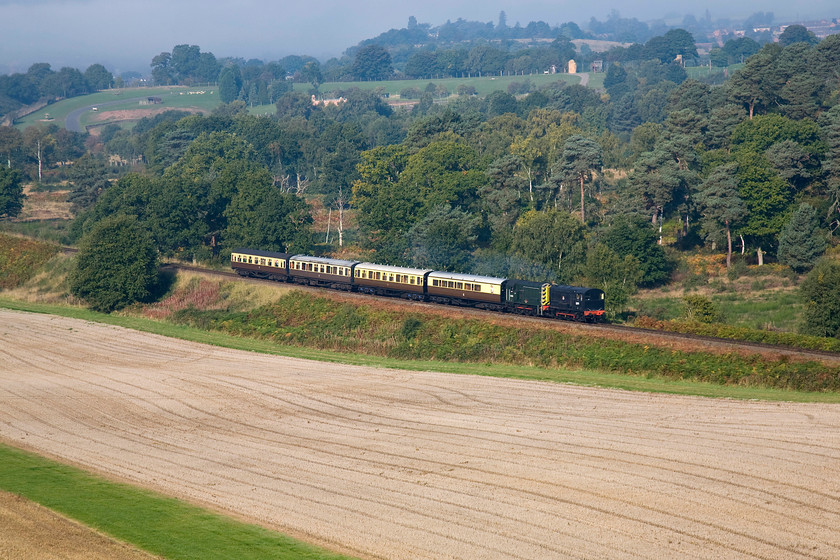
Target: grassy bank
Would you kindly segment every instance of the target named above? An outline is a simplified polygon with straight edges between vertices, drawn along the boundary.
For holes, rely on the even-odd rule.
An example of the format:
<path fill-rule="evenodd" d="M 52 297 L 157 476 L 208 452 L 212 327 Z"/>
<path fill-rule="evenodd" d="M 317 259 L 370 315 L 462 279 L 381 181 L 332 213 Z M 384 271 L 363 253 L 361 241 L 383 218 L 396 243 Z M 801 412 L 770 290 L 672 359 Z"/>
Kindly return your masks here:
<path fill-rule="evenodd" d="M 171 560 L 229 560 L 263 560 L 267 558 L 286 560 L 337 560 L 349 558 L 324 551 L 268 530 L 240 522 L 182 502 L 124 484 L 114 483 L 72 467 L 64 465 L 0 444 L 0 489 L 23 496 L 120 540 Z"/>

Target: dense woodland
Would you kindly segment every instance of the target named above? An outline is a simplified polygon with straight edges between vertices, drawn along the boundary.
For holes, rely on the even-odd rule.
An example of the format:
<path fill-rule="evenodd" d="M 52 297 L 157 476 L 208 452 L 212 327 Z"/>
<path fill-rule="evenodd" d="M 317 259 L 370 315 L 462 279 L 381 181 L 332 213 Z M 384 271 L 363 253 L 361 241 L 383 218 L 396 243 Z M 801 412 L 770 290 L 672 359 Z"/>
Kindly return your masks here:
<path fill-rule="evenodd" d="M 719 59 L 744 57 L 746 63 L 722 84 L 688 80 L 685 68 L 673 59 L 697 56 L 691 33 L 674 28 L 634 46 L 610 50 L 603 91 L 558 82 L 536 89 L 526 79 L 482 99 L 465 91 L 436 103 L 434 78 L 411 109 L 392 109 L 376 91 L 341 90 L 346 102 L 336 106 L 313 106 L 309 93 L 291 91 L 282 63 L 222 63 L 195 47 L 173 49 L 151 61 L 156 81 L 178 83 L 207 80 L 216 72 L 226 102 L 207 117 L 172 111 L 139 121 L 130 131 L 109 124 L 96 136 L 76 134 L 56 127 L 0 128 L 0 155 L 6 168 L 0 175 L 0 187 L 39 179 L 54 161 L 75 162 L 64 170 L 77 216 L 71 233 L 77 241 L 103 221 L 117 215 L 131 216 L 151 235 L 160 254 L 188 259 L 224 259 L 235 246 L 360 257 L 386 263 L 605 287 L 613 310 L 620 309 L 635 288 L 666 283 L 681 253 L 703 251 L 727 255 L 727 266 L 736 258 L 777 260 L 798 272 L 808 271 L 832 244 L 840 219 L 840 34 L 818 41 L 801 26 L 790 26 L 775 44 L 732 38 L 718 54 Z M 403 33 L 389 33 L 355 47 L 350 72 L 374 72 L 385 64 L 391 77 Z M 563 59 L 575 55 L 566 33 L 582 33 L 579 28 L 542 29 L 551 41 L 521 51 Z M 407 75 L 421 57 L 437 68 L 451 50 L 443 42 L 406 56 L 401 72 Z M 329 67 L 299 56 L 295 76 L 317 90 Z M 251 96 L 277 104 L 273 118 L 253 116 L 246 111 Z M 313 218 L 330 212 L 333 235 L 314 234 Z M 112 153 L 139 164 L 118 170 L 106 163 Z M 429 28 L 415 23 L 402 31 L 429 34 Z M 476 49 L 495 50 L 487 41 L 466 51 L 468 62 Z M 506 50 L 504 65 L 517 60 Z"/>

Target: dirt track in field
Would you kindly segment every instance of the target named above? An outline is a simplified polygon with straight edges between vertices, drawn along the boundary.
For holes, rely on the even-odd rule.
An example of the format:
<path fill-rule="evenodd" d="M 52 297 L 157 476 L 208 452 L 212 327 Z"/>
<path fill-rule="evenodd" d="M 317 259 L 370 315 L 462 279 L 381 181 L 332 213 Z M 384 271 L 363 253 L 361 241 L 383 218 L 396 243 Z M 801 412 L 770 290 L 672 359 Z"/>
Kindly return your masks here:
<path fill-rule="evenodd" d="M 0 439 L 102 473 L 221 510 L 337 550 L 368 558 L 410 559 L 683 558 L 832 559 L 840 556 L 840 405 L 746 402 L 645 394 L 533 382 L 347 366 L 231 351 L 70 319 L 0 310 Z"/>

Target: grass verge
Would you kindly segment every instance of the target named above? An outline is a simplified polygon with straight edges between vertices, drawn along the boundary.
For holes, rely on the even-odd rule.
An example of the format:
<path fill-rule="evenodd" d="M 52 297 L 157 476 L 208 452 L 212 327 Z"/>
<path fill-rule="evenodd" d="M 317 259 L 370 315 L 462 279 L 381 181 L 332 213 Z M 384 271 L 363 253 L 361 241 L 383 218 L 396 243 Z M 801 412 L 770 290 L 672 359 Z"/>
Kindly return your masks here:
<path fill-rule="evenodd" d="M 724 385 L 681 379 L 676 379 L 645 373 L 633 375 L 598 371 L 586 368 L 551 368 L 521 365 L 402 359 L 350 352 L 341 352 L 283 344 L 270 340 L 237 336 L 198 328 L 131 316 L 100 314 L 84 308 L 25 302 L 0 298 L 0 307 L 20 311 L 51 314 L 114 325 L 174 338 L 240 350 L 346 364 L 420 371 L 429 371 L 545 381 L 637 391 L 736 399 L 802 402 L 840 403 L 840 392 L 805 392 L 766 387 Z"/>
<path fill-rule="evenodd" d="M 350 558 L 321 550 L 272 531 L 237 521 L 183 502 L 124 484 L 114 483 L 75 468 L 0 444 L 0 489 L 23 496 L 118 539 L 154 554 L 173 560 L 199 559 L 204 560 L 262 560 L 267 558 L 287 560 L 338 560 Z"/>

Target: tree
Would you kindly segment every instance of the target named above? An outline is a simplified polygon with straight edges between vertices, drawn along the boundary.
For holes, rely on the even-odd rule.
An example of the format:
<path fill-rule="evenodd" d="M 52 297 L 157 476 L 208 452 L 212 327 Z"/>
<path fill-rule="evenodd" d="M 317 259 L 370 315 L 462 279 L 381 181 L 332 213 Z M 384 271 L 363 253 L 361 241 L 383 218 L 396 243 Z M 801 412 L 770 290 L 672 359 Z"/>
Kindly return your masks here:
<path fill-rule="evenodd" d="M 668 279 L 672 267 L 661 245 L 657 244 L 657 235 L 646 220 L 639 216 L 624 216 L 615 220 L 613 224 L 600 233 L 599 240 L 622 258 L 630 255 L 638 259 L 640 264 L 641 274 L 639 285 L 650 286 L 662 283 Z"/>
<path fill-rule="evenodd" d="M 739 195 L 746 205 L 749 212 L 739 233 L 754 236 L 760 242 L 771 242 L 770 238 L 777 235 L 782 229 L 785 217 L 792 201 L 793 195 L 792 189 L 777 173 L 763 155 L 748 151 L 737 154 L 738 167 L 737 176 L 739 187 Z"/>
<path fill-rule="evenodd" d="M 38 171 L 38 181 L 42 182 L 42 175 L 43 167 L 52 151 L 55 143 L 47 127 L 35 126 L 31 126 L 24 130 L 24 144 L 37 161 Z"/>
<path fill-rule="evenodd" d="M 570 214 L 560 211 L 550 209 L 543 212 L 531 210 L 523 214 L 516 224 L 510 251 L 512 255 L 546 267 L 534 280 L 543 280 L 547 277 L 563 283 L 572 283 L 580 274 L 586 257 L 585 232 L 583 225 Z"/>
<path fill-rule="evenodd" d="M 630 255 L 620 256 L 614 251 L 602 243 L 598 243 L 587 252 L 585 274 L 588 285 L 597 287 L 605 292 L 605 303 L 607 312 L 613 315 L 623 310 L 630 296 L 636 292 L 639 284 L 642 280 L 641 262 L 634 256 Z"/>
<path fill-rule="evenodd" d="M 407 233 L 411 259 L 413 266 L 458 272 L 468 272 L 472 249 L 476 240 L 481 219 L 458 208 L 453 208 L 447 203 L 431 210 L 425 218 L 415 224 Z"/>
<path fill-rule="evenodd" d="M 304 200 L 292 194 L 282 192 L 267 181 L 248 181 L 239 185 L 239 189 L 225 211 L 227 227 L 224 233 L 225 245 L 231 249 L 240 246 L 259 247 L 265 249 L 286 252 L 306 252 L 310 245 L 310 229 L 312 218 L 308 206 Z"/>
<path fill-rule="evenodd" d="M 114 80 L 113 76 L 102 64 L 93 64 L 85 70 L 84 76 L 92 89 L 97 90 L 109 89 L 113 86 Z"/>
<path fill-rule="evenodd" d="M 79 159 L 68 171 L 68 178 L 72 186 L 67 200 L 72 203 L 73 212 L 77 214 L 83 210 L 90 208 L 96 203 L 102 193 L 110 187 L 110 183 L 108 179 L 109 169 L 102 160 L 88 154 Z"/>
<path fill-rule="evenodd" d="M 697 198 L 703 217 L 704 227 L 708 232 L 718 230 L 721 226 L 725 229 L 727 240 L 727 268 L 731 268 L 732 241 L 731 232 L 733 225 L 737 225 L 744 217 L 747 211 L 745 204 L 738 195 L 738 183 L 736 177 L 737 165 L 731 164 L 717 167 L 704 183 L 703 187 Z"/>
<path fill-rule="evenodd" d="M 826 249 L 827 242 L 819 227 L 815 209 L 807 203 L 802 203 L 780 234 L 778 251 L 777 256 L 780 263 L 790 266 L 796 272 L 801 273 L 813 267 L 817 260 Z"/>
<path fill-rule="evenodd" d="M 356 54 L 352 67 L 352 72 L 355 77 L 360 80 L 381 80 L 389 78 L 393 73 L 391 56 L 386 49 L 379 45 L 373 44 L 362 47 Z"/>
<path fill-rule="evenodd" d="M 826 187 L 831 205 L 827 213 L 829 218 L 836 210 L 840 215 L 840 106 L 835 106 L 821 116 L 820 123 L 827 148 L 823 168 L 826 178 Z M 836 218 L 832 225 L 840 223 Z"/>
<path fill-rule="evenodd" d="M 156 85 L 167 85 L 171 84 L 173 79 L 170 64 L 171 54 L 168 52 L 162 52 L 153 58 L 150 64 L 152 68 L 152 76 L 153 80 Z"/>
<path fill-rule="evenodd" d="M 815 157 L 801 146 L 798 142 L 791 140 L 784 140 L 773 145 L 765 151 L 765 156 L 777 170 L 780 176 L 787 181 L 798 193 L 807 188 L 811 181 L 818 172 L 818 164 Z"/>
<path fill-rule="evenodd" d="M 580 189 L 580 212 L 581 222 L 585 224 L 585 208 L 584 185 L 587 180 L 591 180 L 593 171 L 600 171 L 602 163 L 602 153 L 600 145 L 596 142 L 581 135 L 573 135 L 567 139 L 563 146 L 562 166 L 565 173 L 579 183 Z"/>
<path fill-rule="evenodd" d="M 320 63 L 317 61 L 307 61 L 299 71 L 296 76 L 298 81 L 310 83 L 316 90 L 323 81 L 323 76 L 321 70 Z"/>
<path fill-rule="evenodd" d="M 492 242 L 495 246 L 506 249 L 512 238 L 513 225 L 519 217 L 522 205 L 521 193 L 525 186 L 525 180 L 521 177 L 522 161 L 518 156 L 508 155 L 500 158 L 491 163 L 487 170 L 488 182 L 480 187 L 479 194 L 482 205 L 485 209 L 493 234 Z"/>
<path fill-rule="evenodd" d="M 801 285 L 800 292 L 805 305 L 800 332 L 811 335 L 840 338 L 840 263 L 824 258 L 823 257 L 811 271 Z"/>
<path fill-rule="evenodd" d="M 752 119 L 757 109 L 770 107 L 775 101 L 783 85 L 778 79 L 775 66 L 775 62 L 781 48 L 776 45 L 767 45 L 754 55 L 750 57 L 744 67 L 737 71 L 726 84 L 726 88 L 733 99 L 742 104 L 748 109 L 750 119 Z"/>
<path fill-rule="evenodd" d="M 0 166 L 5 159 L 6 168 L 11 168 L 13 160 L 22 149 L 24 144 L 23 134 L 16 128 L 11 126 L 0 126 L 0 156 L 2 156 L 2 160 L 0 160 Z"/>
<path fill-rule="evenodd" d="M 75 269 L 71 273 L 69 278 L 70 290 L 73 295 L 86 301 L 93 310 L 107 313 L 139 301 L 148 301 L 158 283 L 158 254 L 151 235 L 133 216 L 117 215 L 99 222 L 81 241 Z"/>
<path fill-rule="evenodd" d="M 241 75 L 238 66 L 228 66 L 223 68 L 219 76 L 219 98 L 224 103 L 229 103 L 237 99 L 242 85 Z"/>
<path fill-rule="evenodd" d="M 798 42 L 802 42 L 812 45 L 816 45 L 819 41 L 814 34 L 815 33 L 809 31 L 805 26 L 797 24 L 787 26 L 778 39 L 779 44 L 785 47 Z"/>
<path fill-rule="evenodd" d="M 630 179 L 631 184 L 645 205 L 645 209 L 653 209 L 651 216 L 651 223 L 661 225 L 665 215 L 686 198 L 688 189 L 686 174 L 680 169 L 673 155 L 666 151 L 660 144 L 653 151 L 645 152 L 635 161 L 633 174 Z"/>
<path fill-rule="evenodd" d="M 173 47 L 169 63 L 169 66 L 173 71 L 175 82 L 187 84 L 192 82 L 198 70 L 200 62 L 200 48 L 196 45 L 181 44 Z"/>
<path fill-rule="evenodd" d="M 7 217 L 14 217 L 20 214 L 24 201 L 22 175 L 16 170 L 0 166 L 0 218 Z"/>
<path fill-rule="evenodd" d="M 653 59 L 657 59 L 663 63 L 668 63 L 672 62 L 679 57 L 684 61 L 687 59 L 694 59 L 698 56 L 694 39 L 692 35 L 683 29 L 671 29 L 662 36 L 650 39 L 645 45 L 645 50 L 648 58 Z"/>

